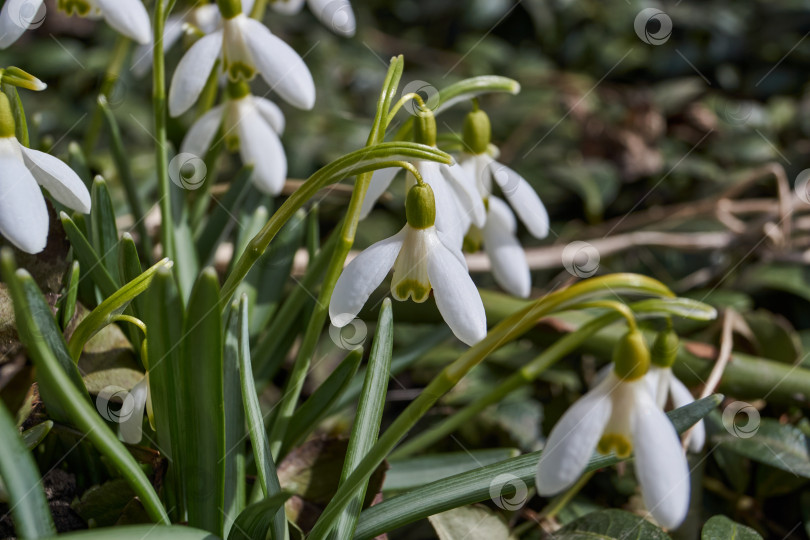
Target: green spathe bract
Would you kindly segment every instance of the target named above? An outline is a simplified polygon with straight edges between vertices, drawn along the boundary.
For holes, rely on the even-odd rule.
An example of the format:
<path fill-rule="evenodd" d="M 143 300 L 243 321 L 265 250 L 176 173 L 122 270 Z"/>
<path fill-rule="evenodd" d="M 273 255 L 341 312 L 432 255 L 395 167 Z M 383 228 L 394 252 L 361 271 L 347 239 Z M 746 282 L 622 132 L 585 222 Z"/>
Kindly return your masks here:
<path fill-rule="evenodd" d="M 432 188 L 427 184 L 423 183 L 414 185 L 408 192 L 406 202 L 406 214 L 408 225 L 416 229 L 425 229 L 434 226 L 435 222 L 436 214 L 435 200 Z"/>

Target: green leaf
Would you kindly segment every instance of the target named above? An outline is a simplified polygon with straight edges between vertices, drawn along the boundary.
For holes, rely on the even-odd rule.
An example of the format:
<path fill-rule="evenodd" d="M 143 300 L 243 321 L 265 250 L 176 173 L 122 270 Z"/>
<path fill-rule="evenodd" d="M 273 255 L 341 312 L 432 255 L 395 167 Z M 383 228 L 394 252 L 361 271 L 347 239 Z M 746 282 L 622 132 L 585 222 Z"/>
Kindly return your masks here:
<path fill-rule="evenodd" d="M 355 533 L 356 539 L 369 539 L 395 528 L 425 517 L 454 508 L 487 500 L 497 497 L 505 501 L 526 496 L 528 487 L 534 484 L 537 465 L 542 452 L 538 451 L 435 481 L 398 496 L 388 499 L 365 510 L 361 513 Z M 682 433 L 705 415 L 722 400 L 722 396 L 713 395 L 668 413 L 677 431 Z M 605 456 L 596 454 L 589 462 L 584 473 L 612 465 L 621 461 L 613 455 Z"/>
<path fill-rule="evenodd" d="M 122 313 L 134 298 L 147 290 L 156 273 L 162 268 L 171 268 L 172 262 L 167 259 L 163 259 L 111 295 L 98 306 L 78 325 L 73 334 L 69 346 L 70 355 L 74 362 L 77 362 L 87 341 L 103 328 L 112 322 L 114 317 Z"/>
<path fill-rule="evenodd" d="M 218 540 L 208 532 L 186 526 L 177 525 L 173 526 L 149 525 L 128 525 L 111 528 L 105 528 L 61 534 L 52 538 L 52 540 L 60 540 L 64 539 L 73 540 L 108 540 L 112 538 L 119 540 Z"/>
<path fill-rule="evenodd" d="M 24 431 L 21 436 L 26 447 L 30 450 L 38 446 L 51 430 L 53 426 L 53 421 L 47 420 L 35 425 Z"/>
<path fill-rule="evenodd" d="M 9 496 L 9 505 L 17 535 L 22 538 L 41 538 L 56 533 L 36 464 L 23 441 L 12 417 L 0 399 L 0 477 Z"/>
<path fill-rule="evenodd" d="M 348 356 L 344 359 L 308 399 L 296 410 L 291 419 L 280 455 L 284 455 L 288 450 L 302 441 L 306 435 L 316 428 L 319 423 L 328 413 L 332 405 L 347 387 L 357 370 L 362 359 L 362 348 L 351 351 Z"/>
<path fill-rule="evenodd" d="M 727 406 L 723 416 L 727 431 L 713 438 L 721 447 L 753 460 L 805 478 L 810 478 L 810 452 L 808 448 L 808 438 L 798 427 L 782 423 L 772 418 L 763 418 L 759 421 L 759 415 L 746 414 L 746 411 L 754 411 L 751 405 L 736 402 Z M 737 404 L 742 404 L 736 416 L 745 417 L 740 424 L 733 424 L 734 418 L 727 420 L 724 414 Z"/>
<path fill-rule="evenodd" d="M 486 75 L 466 79 L 450 85 L 444 88 L 439 91 L 439 105 L 433 114 L 438 114 L 460 102 L 465 101 L 486 93 L 508 93 L 514 95 L 518 94 L 521 88 L 519 83 L 512 79 L 505 77 L 493 75 Z"/>
<path fill-rule="evenodd" d="M 120 283 L 118 275 L 118 235 L 114 210 L 106 182 L 101 176 L 96 176 L 91 190 L 92 206 L 90 217 L 92 225 L 91 229 L 92 243 L 105 268 L 115 282 Z"/>
<path fill-rule="evenodd" d="M 247 433 L 245 427 L 245 413 L 241 388 L 239 343 L 241 338 L 240 319 L 238 305 L 233 304 L 230 309 L 226 329 L 223 360 L 223 387 L 225 418 L 225 476 L 224 503 L 225 522 L 223 535 L 227 537 L 236 517 L 245 507 L 246 484 L 245 479 L 246 469 L 245 457 Z"/>
<path fill-rule="evenodd" d="M 388 385 L 393 346 L 393 318 L 391 300 L 386 298 L 381 307 L 362 391 L 350 437 L 346 457 L 341 475 L 341 481 L 345 480 L 354 470 L 357 465 L 365 456 L 377 440 L 379 433 Z M 352 537 L 367 489 L 365 482 L 337 521 L 331 537 L 338 539 Z"/>
<path fill-rule="evenodd" d="M 438 536 L 439 540 L 491 540 L 495 539 L 514 540 L 518 538 L 510 532 L 509 527 L 502 517 L 489 508 L 481 506 L 466 506 L 446 511 L 429 517 L 430 522 Z"/>
<path fill-rule="evenodd" d="M 152 403 L 154 425 L 157 432 L 157 448 L 170 461 L 165 485 L 167 505 L 175 516 L 185 516 L 185 504 L 181 480 L 181 462 L 184 456 L 181 444 L 181 412 L 184 407 L 179 369 L 183 342 L 184 313 L 172 272 L 163 266 L 157 272 L 144 296 L 147 308 L 142 316 L 147 328 L 147 364 Z"/>
<path fill-rule="evenodd" d="M 181 357 L 181 385 L 183 397 L 182 418 L 183 451 L 182 470 L 187 502 L 188 521 L 191 526 L 204 529 L 218 535 L 222 534 L 225 480 L 225 426 L 223 372 L 223 342 L 221 312 L 219 308 L 219 288 L 218 277 L 214 269 L 209 267 L 202 272 L 191 292 L 184 330 L 185 345 Z"/>
<path fill-rule="evenodd" d="M 282 540 L 271 533 L 272 521 L 274 516 L 283 511 L 285 501 L 289 498 L 289 494 L 280 493 L 271 496 L 261 501 L 248 506 L 238 517 L 228 536 L 228 540 L 250 540 L 263 539 Z"/>
<path fill-rule="evenodd" d="M 154 489 L 138 463 L 110 430 L 66 372 L 49 345 L 50 333 L 40 335 L 26 344 L 33 359 L 41 385 L 49 390 L 53 399 L 67 415 L 71 423 L 75 425 L 131 486 L 140 499 L 151 519 L 160 523 L 169 524 L 169 519 Z M 25 292 L 34 290 L 42 297 L 29 274 L 23 270 L 15 271 L 15 265 L 10 250 L 1 250 L 0 257 L 3 279 L 7 283 L 14 302 L 15 312 L 19 327 L 29 329 L 26 333 L 30 336 L 30 330 L 37 327 L 34 309 L 29 302 L 32 295 Z M 56 338 L 62 339 L 57 329 Z M 55 326 L 52 316 L 49 321 Z"/>
<path fill-rule="evenodd" d="M 248 311 L 247 300 L 243 295 L 240 300 L 238 326 L 239 330 L 238 353 L 242 397 L 259 482 L 264 498 L 277 496 L 282 492 L 276 469 L 271 454 L 253 378 L 250 353 Z M 279 539 L 287 537 L 287 520 L 282 507 L 275 515 L 273 527 L 275 538 Z"/>
<path fill-rule="evenodd" d="M 75 223 L 68 215 L 62 212 L 60 216 L 64 230 L 73 248 L 74 255 L 80 263 L 82 268 L 85 268 L 88 275 L 99 289 L 105 298 L 111 295 L 118 289 L 118 285 L 104 265 L 101 259 L 88 240 Z"/>
<path fill-rule="evenodd" d="M 735 522 L 723 515 L 716 515 L 709 519 L 705 524 L 701 533 L 701 540 L 762 540 L 762 536 L 753 529 Z"/>
<path fill-rule="evenodd" d="M 556 540 L 668 540 L 670 536 L 640 516 L 621 510 L 609 509 L 590 513 L 572 522 L 553 534 Z"/>
<path fill-rule="evenodd" d="M 76 304 L 80 279 L 80 265 L 78 261 L 73 261 L 67 273 L 67 281 L 65 284 L 65 295 L 61 304 L 60 315 L 60 321 L 63 329 L 67 328 L 76 311 Z"/>
<path fill-rule="evenodd" d="M 517 449 L 509 448 L 498 448 L 494 449 L 473 450 L 465 452 L 453 452 L 438 454 L 433 454 L 391 461 L 389 470 L 387 471 L 383 490 L 387 492 L 403 492 L 435 481 L 506 460 L 517 456 L 521 453 Z"/>

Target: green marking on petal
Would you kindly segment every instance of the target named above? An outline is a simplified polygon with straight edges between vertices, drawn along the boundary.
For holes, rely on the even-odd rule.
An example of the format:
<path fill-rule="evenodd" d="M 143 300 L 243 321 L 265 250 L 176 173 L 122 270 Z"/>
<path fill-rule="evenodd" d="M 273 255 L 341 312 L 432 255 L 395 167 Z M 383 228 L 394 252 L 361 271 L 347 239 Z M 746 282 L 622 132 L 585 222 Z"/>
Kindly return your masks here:
<path fill-rule="evenodd" d="M 77 15 L 83 17 L 85 17 L 89 15 L 92 8 L 91 4 L 85 0 L 59 0 L 58 5 L 58 9 L 69 15 Z"/>
<path fill-rule="evenodd" d="M 597 446 L 597 450 L 600 454 L 607 455 L 613 450 L 618 457 L 623 458 L 629 457 L 632 452 L 633 448 L 631 441 L 625 436 L 621 434 L 609 433 L 605 433 L 601 438 Z"/>
<path fill-rule="evenodd" d="M 256 73 L 253 67 L 239 61 L 237 61 L 228 63 L 227 68 L 228 77 L 231 81 L 248 80 L 252 80 L 255 76 Z"/>
<path fill-rule="evenodd" d="M 394 298 L 400 301 L 406 301 L 409 296 L 417 303 L 425 302 L 429 296 L 431 286 L 429 283 L 425 284 L 413 279 L 406 279 L 396 283 L 392 283 L 391 291 Z"/>

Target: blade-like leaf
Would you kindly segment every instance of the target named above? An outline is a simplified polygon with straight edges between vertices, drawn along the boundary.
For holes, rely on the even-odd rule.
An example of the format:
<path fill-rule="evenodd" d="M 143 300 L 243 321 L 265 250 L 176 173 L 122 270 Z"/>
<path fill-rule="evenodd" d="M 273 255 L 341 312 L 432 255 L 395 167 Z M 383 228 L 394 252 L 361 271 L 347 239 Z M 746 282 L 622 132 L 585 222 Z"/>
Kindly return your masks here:
<path fill-rule="evenodd" d="M 78 261 L 73 261 L 67 275 L 67 281 L 65 285 L 66 293 L 61 305 L 60 314 L 60 321 L 63 329 L 67 328 L 76 311 L 76 305 L 80 276 L 80 265 Z"/>
<path fill-rule="evenodd" d="M 226 538 L 237 515 L 244 509 L 246 492 L 245 477 L 245 455 L 247 434 L 245 428 L 245 415 L 241 389 L 239 348 L 240 334 L 238 305 L 233 304 L 229 312 L 225 338 L 223 360 L 223 387 L 225 418 L 225 483 L 223 511 L 225 515 L 224 535 Z"/>
<path fill-rule="evenodd" d="M 37 374 L 43 389 L 47 388 L 52 398 L 68 416 L 70 423 L 74 424 L 121 475 L 126 479 L 139 498 L 150 518 L 159 523 L 169 524 L 169 519 L 154 489 L 138 463 L 107 426 L 65 371 L 49 345 L 49 335 L 41 333 L 34 340 L 30 330 L 38 327 L 29 299 L 33 296 L 25 292 L 35 290 L 41 296 L 31 276 L 24 270 L 15 271 L 15 264 L 10 251 L 4 249 L 0 254 L 0 264 L 3 278 L 9 288 L 14 304 L 16 319 L 19 327 L 28 329 L 21 332 L 29 338 L 25 344 L 37 370 Z M 56 335 L 61 341 L 61 336 L 56 329 Z M 55 327 L 52 316 L 50 322 Z"/>
<path fill-rule="evenodd" d="M 91 192 L 92 202 L 92 207 L 90 215 L 92 225 L 91 232 L 93 247 L 103 263 L 105 268 L 115 282 L 120 283 L 118 275 L 118 233 L 115 220 L 115 214 L 106 181 L 100 176 L 95 176 Z"/>
<path fill-rule="evenodd" d="M 9 496 L 8 500 L 17 535 L 22 538 L 41 538 L 56 533 L 38 471 L 35 463 L 22 439 L 13 419 L 0 399 L 0 477 Z"/>
<path fill-rule="evenodd" d="M 98 254 L 93 248 L 86 237 L 71 218 L 63 212 L 60 215 L 63 227 L 73 249 L 74 255 L 80 263 L 82 268 L 86 269 L 86 275 L 90 277 L 105 298 L 111 295 L 118 289 L 118 285 L 104 265 Z"/>
<path fill-rule="evenodd" d="M 108 540 L 112 538 L 119 540 L 218 540 L 216 536 L 208 532 L 186 526 L 125 525 L 112 528 L 102 528 L 91 530 L 75 532 L 54 536 L 52 540 L 60 540 L 64 539 L 73 540 Z"/>
<path fill-rule="evenodd" d="M 404 492 L 441 479 L 489 465 L 518 456 L 520 452 L 516 449 L 508 448 L 497 448 L 495 449 L 472 450 L 465 452 L 453 452 L 427 455 L 388 462 L 390 467 L 386 474 L 383 490 L 387 492 Z"/>
<path fill-rule="evenodd" d="M 182 463 L 183 481 L 185 486 L 189 525 L 222 535 L 225 480 L 225 422 L 223 386 L 223 345 L 221 312 L 219 308 L 219 291 L 218 276 L 213 268 L 207 268 L 201 274 L 192 290 L 187 310 L 184 338 L 185 344 L 181 358 L 181 383 L 183 398 L 182 416 L 183 426 L 182 430 L 184 458 Z"/>
<path fill-rule="evenodd" d="M 282 540 L 271 532 L 273 516 L 283 511 L 284 504 L 290 494 L 279 493 L 247 507 L 238 517 L 228 536 L 228 540 L 254 540 L 259 539 Z"/>

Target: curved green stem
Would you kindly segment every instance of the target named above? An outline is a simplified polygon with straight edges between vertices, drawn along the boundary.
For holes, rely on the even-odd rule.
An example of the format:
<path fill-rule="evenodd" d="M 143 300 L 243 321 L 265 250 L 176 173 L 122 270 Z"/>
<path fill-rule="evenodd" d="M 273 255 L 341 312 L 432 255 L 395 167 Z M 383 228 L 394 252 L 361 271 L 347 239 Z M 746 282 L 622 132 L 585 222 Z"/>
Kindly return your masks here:
<path fill-rule="evenodd" d="M 420 108 L 424 108 L 425 106 L 424 100 L 422 98 L 418 93 L 411 92 L 403 95 L 392 107 L 386 118 L 386 125 L 390 124 L 398 112 L 401 107 L 407 102 L 411 100 L 416 101 Z"/>
<path fill-rule="evenodd" d="M 628 292 L 673 298 L 673 293 L 657 280 L 636 274 L 615 274 L 590 279 L 577 283 L 566 289 L 555 292 L 533 302 L 504 320 L 490 331 L 484 339 L 469 349 L 465 353 L 436 376 L 423 391 L 394 421 L 355 470 L 338 489 L 310 534 L 310 540 L 322 540 L 326 537 L 340 514 L 357 490 L 398 443 L 430 408 L 466 374 L 497 348 L 523 334 L 541 318 L 555 312 L 566 310 L 595 296 Z"/>

